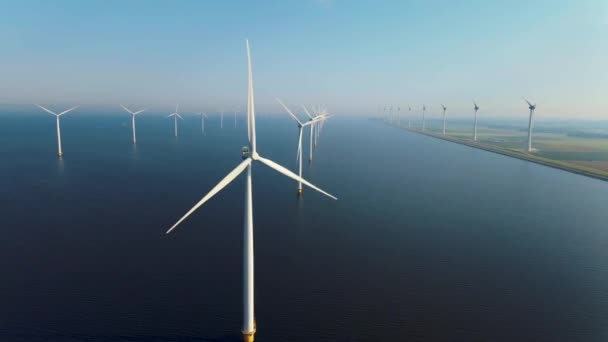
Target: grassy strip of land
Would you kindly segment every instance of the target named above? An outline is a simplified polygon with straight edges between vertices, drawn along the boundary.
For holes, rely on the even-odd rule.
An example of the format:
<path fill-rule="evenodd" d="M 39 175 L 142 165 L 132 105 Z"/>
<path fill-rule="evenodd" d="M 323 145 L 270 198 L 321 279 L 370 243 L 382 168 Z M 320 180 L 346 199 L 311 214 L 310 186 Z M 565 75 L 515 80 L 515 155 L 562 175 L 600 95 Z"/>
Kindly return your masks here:
<path fill-rule="evenodd" d="M 406 130 L 416 133 L 456 143 L 468 146 L 485 150 L 491 152 L 536 163 L 539 164 L 564 170 L 570 172 L 598 179 L 608 181 L 608 171 L 606 171 L 574 164 L 562 161 L 555 160 L 542 157 L 520 150 L 499 147 L 480 142 L 453 137 L 437 133 L 406 128 Z"/>

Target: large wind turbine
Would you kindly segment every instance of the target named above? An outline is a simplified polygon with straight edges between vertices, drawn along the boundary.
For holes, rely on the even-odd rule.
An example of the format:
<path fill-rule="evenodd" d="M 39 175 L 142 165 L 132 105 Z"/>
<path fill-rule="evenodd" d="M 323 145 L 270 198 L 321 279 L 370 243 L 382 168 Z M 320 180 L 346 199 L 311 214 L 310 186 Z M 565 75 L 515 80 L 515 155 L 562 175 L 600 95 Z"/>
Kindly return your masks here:
<path fill-rule="evenodd" d="M 40 105 L 37 105 L 38 107 L 47 112 L 51 114 L 56 116 L 57 141 L 58 143 L 58 156 L 60 159 L 63 155 L 62 150 L 61 138 L 60 129 L 60 116 L 61 116 L 79 107 L 75 106 L 71 108 L 60 113 L 56 113 Z"/>
<path fill-rule="evenodd" d="M 205 118 L 209 118 L 208 117 L 204 112 L 198 112 L 200 113 L 195 113 L 201 116 L 201 129 L 203 135 L 205 132 Z"/>
<path fill-rule="evenodd" d="M 141 113 L 145 111 L 147 109 L 144 109 L 134 112 L 122 105 L 120 105 L 124 110 L 131 114 L 132 118 L 132 132 L 133 144 L 136 144 L 136 136 L 135 119 L 136 115 Z"/>
<path fill-rule="evenodd" d="M 527 103 L 529 107 L 529 119 L 528 140 L 528 147 L 527 151 L 532 153 L 532 139 L 533 119 L 533 115 L 537 104 L 533 104 L 527 100 L 528 99 L 523 98 Z"/>
<path fill-rule="evenodd" d="M 302 123 L 294 114 L 279 98 L 276 99 L 291 117 L 296 123 L 298 127 L 298 141 L 297 160 L 299 164 L 299 177 L 302 177 L 302 135 L 304 127 L 310 125 L 314 125 L 317 121 L 317 119 L 312 119 L 306 122 L 307 123 Z M 302 183 L 298 182 L 297 194 L 301 196 L 302 190 Z"/>
<path fill-rule="evenodd" d="M 446 113 L 447 107 L 445 105 L 441 104 L 443 112 L 443 127 L 442 131 L 443 135 L 445 135 L 446 129 Z"/>
<path fill-rule="evenodd" d="M 477 141 L 477 113 L 479 109 L 479 108 L 475 101 L 473 101 L 474 105 L 474 141 Z"/>
<path fill-rule="evenodd" d="M 423 105 L 422 112 L 422 131 L 425 131 L 425 117 L 426 107 L 427 106 Z"/>
<path fill-rule="evenodd" d="M 249 146 L 243 149 L 243 161 L 213 188 L 166 232 L 169 233 L 206 202 L 230 183 L 246 170 L 245 201 L 244 211 L 243 268 L 243 326 L 241 331 L 245 342 L 253 342 L 256 326 L 254 312 L 254 259 L 253 226 L 252 187 L 251 164 L 258 162 L 286 176 L 310 187 L 333 199 L 337 198 L 318 188 L 282 166 L 268 159 L 261 157 L 256 151 L 256 139 L 255 116 L 252 71 L 249 44 L 246 40 L 248 67 L 248 130 Z"/>

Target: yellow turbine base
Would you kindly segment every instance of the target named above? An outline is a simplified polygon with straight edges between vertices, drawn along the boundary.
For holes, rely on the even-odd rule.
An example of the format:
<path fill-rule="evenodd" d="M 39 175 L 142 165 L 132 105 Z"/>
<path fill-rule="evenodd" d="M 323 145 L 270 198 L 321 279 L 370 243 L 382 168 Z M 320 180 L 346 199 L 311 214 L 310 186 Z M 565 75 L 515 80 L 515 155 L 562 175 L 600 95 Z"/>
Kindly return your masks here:
<path fill-rule="evenodd" d="M 302 189 L 300 188 L 297 189 L 297 194 L 300 195 L 302 194 Z"/>
<path fill-rule="evenodd" d="M 243 333 L 243 341 L 246 342 L 254 342 L 254 332 L 250 333 L 246 333 L 248 334 Z"/>
<path fill-rule="evenodd" d="M 60 152 L 59 154 L 58 152 L 58 157 L 60 157 L 60 159 L 63 155 L 64 154 Z"/>

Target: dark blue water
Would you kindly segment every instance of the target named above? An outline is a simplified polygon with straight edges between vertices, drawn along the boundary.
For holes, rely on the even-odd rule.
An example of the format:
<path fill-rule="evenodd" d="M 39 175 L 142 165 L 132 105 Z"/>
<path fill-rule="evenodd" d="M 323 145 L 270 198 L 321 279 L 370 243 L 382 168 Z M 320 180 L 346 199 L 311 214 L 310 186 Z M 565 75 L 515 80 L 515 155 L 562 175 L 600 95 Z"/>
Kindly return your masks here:
<path fill-rule="evenodd" d="M 305 164 L 304 175 L 313 183 L 339 196 L 337 203 L 305 188 L 304 199 L 296 200 L 296 183 L 258 164 L 253 171 L 255 239 L 257 341 L 393 341 L 416 340 L 455 341 L 603 341 L 608 340 L 608 183 L 388 127 L 373 121 L 337 117 L 325 127 L 312 167 Z M 200 121 L 193 115 L 181 123 L 179 139 L 172 137 L 172 122 L 160 116 L 143 115 L 138 118 L 138 146 L 130 144 L 130 117 L 123 115 L 89 115 L 82 113 L 67 114 L 62 122 L 64 158 L 57 161 L 54 119 L 44 113 L 0 116 L 0 211 L 2 219 L 0 245 L 0 341 L 239 341 L 241 324 L 241 267 L 243 178 L 225 189 L 168 237 L 163 232 L 240 161 L 240 149 L 246 142 L 245 122 L 241 116 L 235 129 L 231 119 L 219 130 L 219 117 L 208 120 L 206 136 L 200 135 Z M 259 153 L 295 170 L 296 126 L 287 118 L 258 118 Z"/>

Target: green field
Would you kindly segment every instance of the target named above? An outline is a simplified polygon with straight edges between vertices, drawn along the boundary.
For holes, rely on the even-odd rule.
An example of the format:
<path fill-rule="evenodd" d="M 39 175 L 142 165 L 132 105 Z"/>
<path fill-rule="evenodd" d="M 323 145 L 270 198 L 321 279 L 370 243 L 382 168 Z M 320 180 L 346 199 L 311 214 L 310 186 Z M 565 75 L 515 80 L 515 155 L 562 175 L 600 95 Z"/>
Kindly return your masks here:
<path fill-rule="evenodd" d="M 490 125 L 486 126 L 478 125 L 477 142 L 473 141 L 472 126 L 468 124 L 450 124 L 446 130 L 446 136 L 441 135 L 441 127 L 439 122 L 432 122 L 427 125 L 426 134 L 452 141 L 540 163 L 545 165 L 552 166 L 608 180 L 608 138 L 599 138 L 591 134 L 587 137 L 580 137 L 586 133 L 584 129 L 579 127 L 575 129 L 567 127 L 551 126 L 555 133 L 540 129 L 541 132 L 533 133 L 532 147 L 536 150 L 530 153 L 526 152 L 527 144 L 527 131 L 521 128 L 495 128 Z M 410 130 L 421 134 L 420 123 L 414 124 Z M 400 127 L 407 130 L 407 124 Z"/>

